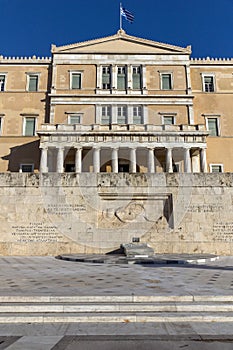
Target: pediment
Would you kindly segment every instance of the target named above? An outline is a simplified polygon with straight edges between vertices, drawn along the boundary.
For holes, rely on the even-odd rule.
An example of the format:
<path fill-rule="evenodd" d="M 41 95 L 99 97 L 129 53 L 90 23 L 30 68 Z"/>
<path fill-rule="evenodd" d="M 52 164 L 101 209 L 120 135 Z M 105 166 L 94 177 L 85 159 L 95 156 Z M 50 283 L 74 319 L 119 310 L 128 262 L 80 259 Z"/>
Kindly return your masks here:
<path fill-rule="evenodd" d="M 185 48 L 144 39 L 132 36 L 127 35 L 123 30 L 119 30 L 116 35 L 111 36 L 102 38 L 69 45 L 57 47 L 54 45 L 52 45 L 52 53 L 96 53 L 131 54 L 191 54 L 191 47 L 189 46 Z"/>

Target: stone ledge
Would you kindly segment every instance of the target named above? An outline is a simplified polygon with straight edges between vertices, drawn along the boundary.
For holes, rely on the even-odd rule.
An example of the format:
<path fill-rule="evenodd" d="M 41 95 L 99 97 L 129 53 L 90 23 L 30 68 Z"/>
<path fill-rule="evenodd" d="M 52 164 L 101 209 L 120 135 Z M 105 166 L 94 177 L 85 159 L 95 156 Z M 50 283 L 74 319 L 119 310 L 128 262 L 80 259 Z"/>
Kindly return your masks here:
<path fill-rule="evenodd" d="M 205 173 L 158 173 L 154 174 L 144 173 L 137 173 L 133 174 L 125 173 L 120 173 L 116 174 L 112 173 L 65 173 L 61 174 L 57 173 L 0 173 L 0 187 L 54 187 L 58 186 L 79 187 L 115 187 L 119 186 L 128 187 L 132 186 L 149 187 L 168 187 L 166 186 L 175 187 L 233 187 L 233 173 L 223 173 L 219 174 Z"/>

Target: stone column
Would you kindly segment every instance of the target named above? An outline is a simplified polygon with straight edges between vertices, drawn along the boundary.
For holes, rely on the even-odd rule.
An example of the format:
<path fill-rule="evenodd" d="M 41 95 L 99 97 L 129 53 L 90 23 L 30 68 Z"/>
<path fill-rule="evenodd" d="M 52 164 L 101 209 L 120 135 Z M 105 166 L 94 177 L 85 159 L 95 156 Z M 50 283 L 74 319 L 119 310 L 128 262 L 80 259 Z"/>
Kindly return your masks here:
<path fill-rule="evenodd" d="M 117 69 L 116 65 L 112 65 L 111 68 L 111 82 L 112 88 L 117 89 Z"/>
<path fill-rule="evenodd" d="M 142 65 L 142 69 L 141 67 L 142 71 L 142 89 L 146 88 L 147 87 L 146 80 L 146 65 Z"/>
<path fill-rule="evenodd" d="M 206 150 L 205 148 L 201 148 L 200 153 L 200 162 L 201 172 L 206 173 L 207 171 L 207 167 L 206 154 Z"/>
<path fill-rule="evenodd" d="M 113 148 L 112 151 L 112 156 L 111 154 L 112 160 L 112 172 L 114 173 L 118 173 L 118 148 Z"/>
<path fill-rule="evenodd" d="M 117 107 L 118 106 L 114 105 L 112 107 L 112 114 L 111 118 L 112 120 L 112 124 L 117 124 Z"/>
<path fill-rule="evenodd" d="M 167 148 L 166 155 L 166 172 L 171 173 L 173 172 L 172 159 L 172 148 Z"/>
<path fill-rule="evenodd" d="M 82 149 L 83 148 L 79 147 L 77 149 L 76 147 L 75 160 L 75 169 L 76 173 L 81 173 L 82 171 Z"/>
<path fill-rule="evenodd" d="M 127 65 L 127 89 L 132 89 L 132 65 Z"/>
<path fill-rule="evenodd" d="M 64 171 L 64 147 L 60 147 L 58 148 L 57 149 L 57 172 L 59 173 L 63 173 Z"/>
<path fill-rule="evenodd" d="M 101 79 L 102 81 L 101 77 L 102 79 L 102 68 L 98 63 L 97 66 L 97 88 L 101 89 L 102 88 L 102 84 L 100 83 L 102 83 Z"/>
<path fill-rule="evenodd" d="M 100 171 L 100 148 L 96 147 L 94 147 L 93 150 L 93 172 L 95 173 L 99 173 Z"/>
<path fill-rule="evenodd" d="M 41 152 L 40 167 L 40 171 L 41 173 L 45 173 L 48 172 L 47 160 L 48 158 L 48 148 L 46 147 L 41 147 Z"/>
<path fill-rule="evenodd" d="M 184 151 L 184 172 L 189 173 L 191 172 L 191 165 L 190 150 L 189 148 L 185 148 Z"/>
<path fill-rule="evenodd" d="M 130 173 L 136 173 L 136 148 L 130 148 Z"/>
<path fill-rule="evenodd" d="M 148 148 L 147 158 L 148 168 L 148 173 L 155 173 L 155 165 L 154 152 L 154 148 Z"/>

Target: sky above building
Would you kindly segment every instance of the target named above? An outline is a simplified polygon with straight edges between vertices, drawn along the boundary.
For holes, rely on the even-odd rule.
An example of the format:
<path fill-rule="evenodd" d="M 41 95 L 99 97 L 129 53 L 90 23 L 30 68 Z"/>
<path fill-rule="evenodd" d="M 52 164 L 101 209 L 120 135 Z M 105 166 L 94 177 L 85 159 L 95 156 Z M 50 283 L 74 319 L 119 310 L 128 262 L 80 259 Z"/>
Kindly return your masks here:
<path fill-rule="evenodd" d="M 116 0 L 81 0 L 36 0 L 0 0 L 1 27 L 0 36 L 0 55 L 7 56 L 50 56 L 51 43 L 59 46 L 116 34 L 119 28 L 119 7 L 120 1 Z M 123 18 L 123 29 L 130 35 L 184 47 L 192 45 L 192 57 L 233 57 L 233 0 L 197 0 L 193 1 L 187 0 L 167 0 L 163 1 L 149 0 L 122 0 L 123 7 L 132 12 L 136 18 L 132 25 Z"/>

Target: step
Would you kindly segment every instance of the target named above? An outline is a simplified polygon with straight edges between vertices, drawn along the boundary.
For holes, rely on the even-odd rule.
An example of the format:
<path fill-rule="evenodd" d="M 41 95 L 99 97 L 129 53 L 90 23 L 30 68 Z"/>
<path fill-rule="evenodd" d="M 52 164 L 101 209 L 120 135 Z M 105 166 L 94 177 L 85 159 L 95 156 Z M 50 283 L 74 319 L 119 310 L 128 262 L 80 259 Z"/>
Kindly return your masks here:
<path fill-rule="evenodd" d="M 56 323 L 130 323 L 147 323 L 184 322 L 233 322 L 233 313 L 195 313 L 168 313 L 162 312 L 154 313 L 156 312 L 146 313 L 141 312 L 135 313 L 98 313 L 70 313 L 66 314 L 62 313 L 32 313 L 28 314 L 8 313 L 0 315 L 0 324 L 7 323 Z"/>
<path fill-rule="evenodd" d="M 99 303 L 103 304 L 108 303 L 135 303 L 168 302 L 223 302 L 228 303 L 233 302 L 233 295 L 171 295 L 163 296 L 165 295 L 141 296 L 135 295 L 126 295 L 108 296 L 104 295 L 98 296 L 41 296 L 35 295 L 24 296 L 4 295 L 0 296 L 0 303 L 40 303 Z"/>
<path fill-rule="evenodd" d="M 135 312 L 175 312 L 173 313 L 186 312 L 233 312 L 233 302 L 228 303 L 224 302 L 210 302 L 176 303 L 172 302 L 166 303 L 161 302 L 161 303 L 94 303 L 29 303 L 0 303 L 0 315 L 3 313 L 49 313 L 47 312 L 56 313 L 91 313 L 95 312 L 102 313 L 122 313 L 126 312 L 130 313 Z"/>

